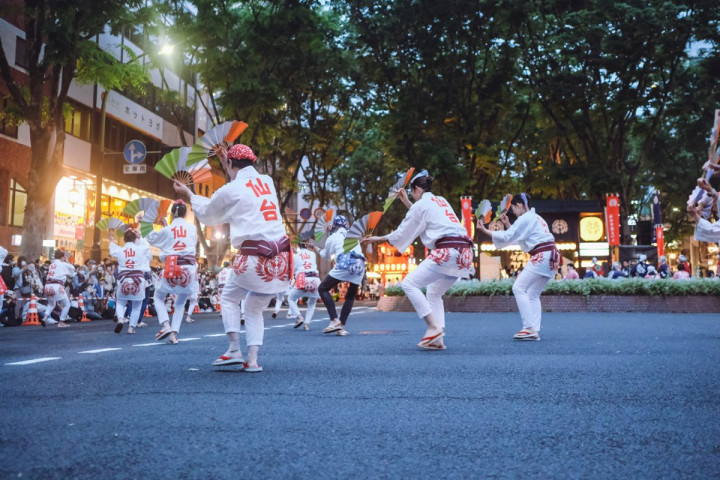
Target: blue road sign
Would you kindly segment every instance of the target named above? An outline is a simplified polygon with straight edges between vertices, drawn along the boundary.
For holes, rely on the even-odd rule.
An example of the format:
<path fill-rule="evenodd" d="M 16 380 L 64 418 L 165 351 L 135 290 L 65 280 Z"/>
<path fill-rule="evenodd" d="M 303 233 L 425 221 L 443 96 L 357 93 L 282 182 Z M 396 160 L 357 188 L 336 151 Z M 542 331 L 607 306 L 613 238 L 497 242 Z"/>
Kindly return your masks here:
<path fill-rule="evenodd" d="M 131 164 L 137 164 L 141 163 L 145 159 L 147 152 L 146 147 L 142 141 L 138 140 L 130 140 L 126 145 L 123 152 L 124 157 L 127 162 Z"/>

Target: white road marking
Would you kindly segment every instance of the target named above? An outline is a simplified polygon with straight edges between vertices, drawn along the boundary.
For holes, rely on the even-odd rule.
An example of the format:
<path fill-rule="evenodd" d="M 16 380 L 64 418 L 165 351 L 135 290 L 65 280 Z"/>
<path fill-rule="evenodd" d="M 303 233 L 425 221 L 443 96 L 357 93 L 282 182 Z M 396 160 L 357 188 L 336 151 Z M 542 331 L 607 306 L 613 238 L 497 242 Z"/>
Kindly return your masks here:
<path fill-rule="evenodd" d="M 91 354 L 107 352 L 112 351 L 121 350 L 121 348 L 103 348 L 105 349 L 100 349 L 84 351 L 79 352 L 77 353 L 84 354 Z"/>
<path fill-rule="evenodd" d="M 192 341 L 196 340 L 200 340 L 200 338 L 196 337 L 191 337 L 189 338 L 182 338 L 177 341 L 181 342 Z"/>
<path fill-rule="evenodd" d="M 162 345 L 162 343 L 156 342 L 155 343 L 137 344 L 131 345 L 134 347 L 147 347 L 151 346 Z"/>
<path fill-rule="evenodd" d="M 44 362 L 56 360 L 58 360 L 62 357 L 43 357 L 45 358 L 41 358 L 23 361 L 17 362 L 7 363 L 4 365 L 27 365 L 31 364 Z"/>
<path fill-rule="evenodd" d="M 218 334 L 214 334 L 204 335 L 204 337 L 223 337 L 227 335 L 228 334 L 222 333 Z"/>

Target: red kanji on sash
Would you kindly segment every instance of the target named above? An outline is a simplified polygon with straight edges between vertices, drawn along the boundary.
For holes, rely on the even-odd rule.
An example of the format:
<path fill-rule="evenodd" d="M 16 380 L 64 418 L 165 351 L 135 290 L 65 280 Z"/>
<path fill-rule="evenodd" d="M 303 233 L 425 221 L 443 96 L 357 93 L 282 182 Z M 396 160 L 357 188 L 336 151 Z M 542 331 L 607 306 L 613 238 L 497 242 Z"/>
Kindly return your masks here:
<path fill-rule="evenodd" d="M 270 195 L 271 193 L 270 187 L 267 183 L 263 183 L 260 178 L 256 178 L 256 184 L 250 179 L 246 185 L 247 187 L 251 188 L 256 197 L 259 197 L 265 195 Z"/>

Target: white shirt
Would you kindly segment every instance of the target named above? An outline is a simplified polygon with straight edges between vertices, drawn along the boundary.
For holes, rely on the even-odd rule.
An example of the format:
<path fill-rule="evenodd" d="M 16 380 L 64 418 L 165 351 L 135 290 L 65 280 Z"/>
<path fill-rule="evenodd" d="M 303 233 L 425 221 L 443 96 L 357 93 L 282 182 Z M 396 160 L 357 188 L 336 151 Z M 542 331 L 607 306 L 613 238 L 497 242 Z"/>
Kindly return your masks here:
<path fill-rule="evenodd" d="M 698 241 L 702 241 L 716 243 L 720 242 L 720 222 L 712 223 L 702 217 L 697 223 L 694 233 L 695 239 Z"/>
<path fill-rule="evenodd" d="M 278 196 L 271 177 L 257 173 L 254 167 L 249 166 L 240 170 L 234 180 L 226 184 L 216 191 L 209 199 L 198 195 L 192 195 L 191 200 L 194 214 L 202 223 L 209 225 L 230 224 L 230 238 L 233 245 L 238 249 L 245 240 L 255 240 L 278 241 L 287 235 L 280 215 Z"/>
<path fill-rule="evenodd" d="M 300 248 L 294 258 L 294 270 L 295 274 L 304 273 L 308 273 L 312 272 L 317 273 L 318 271 L 316 260 L 316 254 L 312 251 L 305 249 Z"/>
<path fill-rule="evenodd" d="M 118 246 L 111 238 L 110 243 L 110 255 L 114 257 L 118 260 L 118 265 L 119 271 L 134 270 L 139 270 L 147 273 L 150 269 L 150 262 L 152 258 L 152 254 L 147 244 L 144 240 L 138 240 L 135 242 L 126 242 L 123 247 Z"/>
<path fill-rule="evenodd" d="M 535 209 L 533 208 L 519 217 L 507 231 L 496 231 L 492 232 L 492 238 L 493 242 L 497 248 L 502 248 L 515 244 L 519 245 L 522 251 L 527 253 L 540 243 L 549 242 L 554 242 L 555 239 L 549 230 L 547 224 L 540 216 L 535 213 Z"/>
<path fill-rule="evenodd" d="M 59 259 L 54 259 L 50 266 L 47 278 L 48 279 L 58 280 L 64 283 L 70 278 L 75 275 L 75 270 L 74 266 L 67 262 L 63 261 Z"/>
<path fill-rule="evenodd" d="M 0 264 L 4 263 L 4 261 L 6 257 L 8 254 L 8 250 L 7 250 L 1 246 L 0 247 Z"/>
<path fill-rule="evenodd" d="M 189 255 L 196 256 L 197 234 L 195 225 L 190 224 L 182 218 L 175 218 L 170 224 L 159 231 L 154 231 L 147 235 L 146 239 L 148 243 L 155 246 L 161 250 L 160 259 L 164 261 L 167 255 Z"/>
<path fill-rule="evenodd" d="M 336 260 L 338 256 L 344 252 L 344 241 L 347 234 L 347 230 L 341 226 L 327 238 L 324 248 L 318 254 L 323 258 L 329 260 Z"/>
<path fill-rule="evenodd" d="M 434 249 L 436 240 L 445 237 L 467 236 L 467 232 L 452 209 L 447 200 L 426 191 L 418 202 L 414 203 L 408 211 L 405 218 L 394 232 L 389 234 L 387 238 L 389 243 L 399 251 L 404 252 L 419 235 L 423 244 L 429 249 Z"/>

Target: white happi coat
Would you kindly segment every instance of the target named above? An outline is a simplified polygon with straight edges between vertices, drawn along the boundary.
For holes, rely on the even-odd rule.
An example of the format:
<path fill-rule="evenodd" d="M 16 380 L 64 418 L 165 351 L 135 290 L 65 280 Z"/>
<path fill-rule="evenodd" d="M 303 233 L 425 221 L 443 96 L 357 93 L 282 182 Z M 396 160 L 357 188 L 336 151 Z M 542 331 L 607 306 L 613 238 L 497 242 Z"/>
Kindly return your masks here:
<path fill-rule="evenodd" d="M 231 243 L 239 250 L 245 240 L 281 241 L 286 235 L 279 208 L 278 197 L 271 177 L 258 173 L 254 167 L 249 166 L 240 170 L 235 179 L 218 189 L 209 199 L 198 195 L 192 195 L 191 201 L 194 213 L 200 221 L 207 225 L 229 224 Z M 238 252 L 233 262 L 233 273 L 230 279 L 236 282 L 238 286 L 248 291 L 269 294 L 274 294 L 288 289 L 292 273 L 291 267 L 292 259 L 291 252 L 283 252 L 272 257 L 245 255 Z"/>
<path fill-rule="evenodd" d="M 528 253 L 539 244 L 547 242 L 555 242 L 554 236 L 550 233 L 547 223 L 540 216 L 535 213 L 535 209 L 531 208 L 529 211 L 518 217 L 508 230 L 492 232 L 492 239 L 494 244 L 498 249 L 517 244 L 523 252 Z M 551 269 L 550 264 L 551 257 L 550 252 L 541 252 L 532 256 L 524 268 L 529 271 L 545 277 L 554 277 L 557 269 Z"/>
<path fill-rule="evenodd" d="M 167 256 L 196 256 L 197 233 L 194 225 L 181 218 L 175 218 L 170 224 L 159 231 L 154 231 L 146 236 L 147 242 L 161 250 L 160 259 L 164 262 Z M 197 264 L 181 266 L 183 272 L 180 276 L 170 279 L 164 277 L 160 278 L 159 290 L 169 293 L 180 294 L 190 294 L 197 289 Z"/>
<path fill-rule="evenodd" d="M 716 243 L 720 243 L 720 222 L 712 223 L 702 217 L 697 223 L 695 228 L 694 235 L 696 240 L 700 241 Z"/>
<path fill-rule="evenodd" d="M 63 298 L 69 299 L 63 284 L 75 274 L 75 268 L 69 263 L 56 258 L 50 265 L 46 285 L 44 289 L 44 294 L 47 299 L 57 301 Z M 51 280 L 57 280 L 63 283 L 61 284 L 48 282 Z"/>
<path fill-rule="evenodd" d="M 359 244 L 348 253 L 344 253 L 344 243 L 347 233 L 346 228 L 340 227 L 326 239 L 325 248 L 319 252 L 320 256 L 326 259 L 335 261 L 335 265 L 328 274 L 339 281 L 346 281 L 358 285 L 362 283 L 362 280 L 365 273 L 365 259 Z M 349 265 L 345 268 L 343 265 L 338 263 L 342 256 L 351 255 L 351 251 L 355 254 L 350 260 Z"/>
<path fill-rule="evenodd" d="M 460 278 L 470 276 L 474 272 L 473 261 L 473 248 L 460 249 L 452 248 L 435 248 L 436 241 L 444 237 L 467 237 L 466 230 L 445 198 L 426 192 L 408 211 L 405 218 L 394 232 L 389 234 L 387 238 L 388 242 L 401 252 L 405 251 L 419 235 L 424 246 L 431 250 L 428 256 L 423 262 L 435 272 Z"/>
<path fill-rule="evenodd" d="M 318 274 L 316 255 L 314 251 L 300 248 L 294 256 L 294 272 L 296 280 L 299 274 L 313 273 Z M 319 298 L 318 289 L 320 282 L 319 276 L 309 277 L 305 276 L 305 286 L 302 290 L 296 286 L 291 290 L 300 296 L 305 296 L 313 298 Z"/>
<path fill-rule="evenodd" d="M 141 239 L 136 240 L 136 242 L 126 242 L 123 247 L 115 244 L 111 237 L 110 244 L 110 255 L 114 257 L 118 260 L 118 272 L 129 271 L 140 271 L 144 273 L 150 271 L 150 262 L 152 259 L 152 254 L 149 247 L 145 241 Z M 144 300 L 145 296 L 146 281 L 143 274 L 143 280 L 137 285 L 131 279 L 127 278 L 117 288 L 117 297 L 118 301 L 140 301 Z"/>

